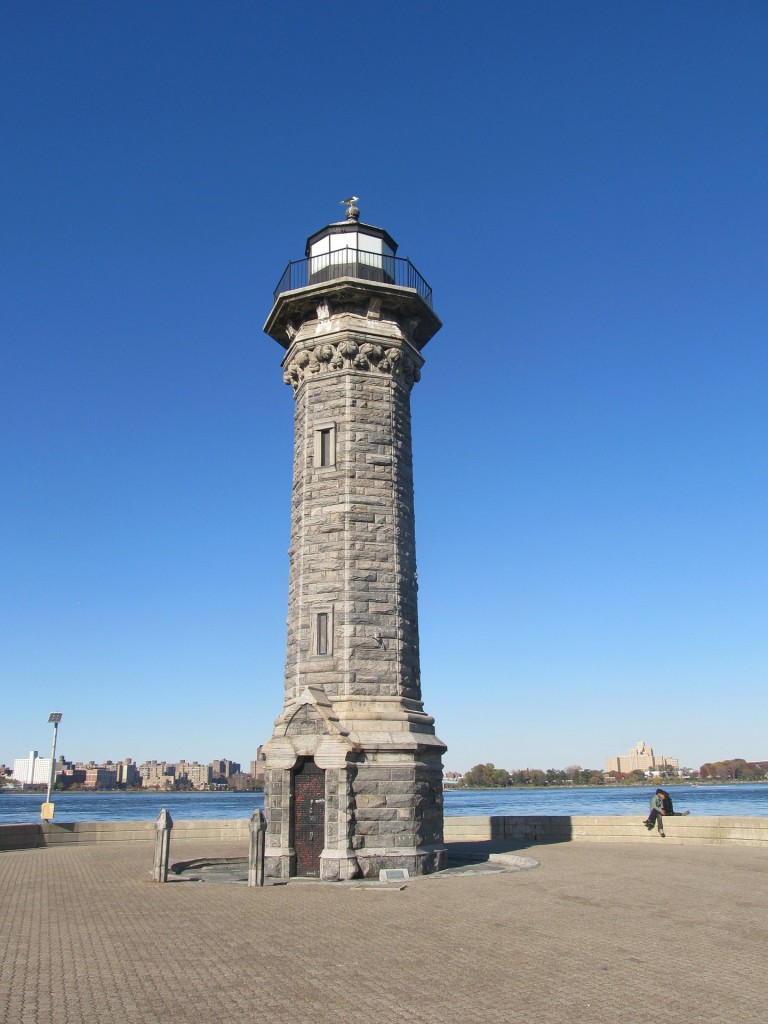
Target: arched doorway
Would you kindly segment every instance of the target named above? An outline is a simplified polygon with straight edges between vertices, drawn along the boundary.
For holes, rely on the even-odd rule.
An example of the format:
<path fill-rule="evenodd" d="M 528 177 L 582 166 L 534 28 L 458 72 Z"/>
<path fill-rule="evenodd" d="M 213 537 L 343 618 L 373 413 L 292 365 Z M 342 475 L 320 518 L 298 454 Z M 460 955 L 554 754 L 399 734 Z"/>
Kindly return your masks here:
<path fill-rule="evenodd" d="M 320 856 L 325 845 L 325 772 L 310 758 L 300 761 L 293 773 L 293 829 L 293 844 L 296 856 L 296 875 L 300 877 L 320 877 Z"/>

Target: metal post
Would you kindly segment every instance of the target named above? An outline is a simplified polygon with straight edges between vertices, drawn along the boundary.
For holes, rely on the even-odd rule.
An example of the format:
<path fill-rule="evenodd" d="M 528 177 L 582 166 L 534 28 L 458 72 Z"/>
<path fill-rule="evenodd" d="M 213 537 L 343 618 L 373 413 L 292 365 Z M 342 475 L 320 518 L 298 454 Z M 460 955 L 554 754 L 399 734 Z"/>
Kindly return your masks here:
<path fill-rule="evenodd" d="M 152 877 L 152 881 L 163 883 L 167 881 L 170 846 L 170 833 L 173 826 L 171 815 L 167 809 L 162 809 L 155 822 L 156 833 Z"/>
<path fill-rule="evenodd" d="M 262 810 L 258 809 L 253 814 L 249 822 L 250 839 L 249 844 L 248 871 L 248 887 L 264 886 L 264 855 L 266 824 L 266 819 Z"/>
<path fill-rule="evenodd" d="M 46 800 L 41 809 L 41 818 L 45 821 L 51 821 L 54 816 L 54 805 L 51 801 L 51 795 L 55 778 L 55 758 L 58 726 L 63 716 L 61 712 L 54 712 L 49 715 L 48 722 L 53 724 L 53 734 L 51 756 L 51 764 L 47 790 Z"/>

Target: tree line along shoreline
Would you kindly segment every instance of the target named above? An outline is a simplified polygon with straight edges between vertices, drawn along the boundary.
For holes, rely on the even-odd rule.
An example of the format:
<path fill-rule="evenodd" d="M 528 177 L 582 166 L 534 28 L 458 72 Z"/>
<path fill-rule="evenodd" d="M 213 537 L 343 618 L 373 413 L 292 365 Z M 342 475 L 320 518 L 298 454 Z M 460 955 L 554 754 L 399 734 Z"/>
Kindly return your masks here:
<path fill-rule="evenodd" d="M 573 765 L 563 769 L 519 769 L 510 771 L 495 767 L 492 763 L 478 764 L 462 775 L 456 774 L 449 788 L 463 789 L 534 788 L 595 788 L 614 785 L 633 786 L 646 786 L 654 782 L 676 785 L 694 785 L 763 782 L 768 780 L 768 761 L 750 762 L 742 758 L 703 763 L 698 769 L 680 769 L 662 768 L 649 774 L 639 769 L 628 773 L 610 772 Z"/>

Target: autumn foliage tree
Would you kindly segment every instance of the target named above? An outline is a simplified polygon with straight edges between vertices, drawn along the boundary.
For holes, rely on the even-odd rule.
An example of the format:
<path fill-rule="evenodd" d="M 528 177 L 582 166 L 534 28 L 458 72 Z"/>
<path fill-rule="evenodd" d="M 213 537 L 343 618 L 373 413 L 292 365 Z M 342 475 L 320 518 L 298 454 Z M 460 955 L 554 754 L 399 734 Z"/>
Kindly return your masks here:
<path fill-rule="evenodd" d="M 724 781 L 764 781 L 768 775 L 768 767 L 765 762 L 749 762 L 741 758 L 736 758 L 722 761 L 706 763 L 700 767 L 699 774 L 702 779 L 710 779 Z"/>
<path fill-rule="evenodd" d="M 462 787 L 477 788 L 502 788 L 511 785 L 511 780 L 509 772 L 503 769 L 498 769 L 491 763 L 478 764 L 465 774 L 458 784 Z"/>

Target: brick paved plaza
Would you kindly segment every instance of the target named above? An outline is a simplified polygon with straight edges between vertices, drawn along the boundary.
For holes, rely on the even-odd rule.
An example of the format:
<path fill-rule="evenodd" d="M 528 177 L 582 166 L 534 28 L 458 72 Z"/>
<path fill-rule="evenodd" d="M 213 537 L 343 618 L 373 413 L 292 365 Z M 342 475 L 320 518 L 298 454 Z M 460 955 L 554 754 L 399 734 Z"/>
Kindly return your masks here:
<path fill-rule="evenodd" d="M 300 881 L 261 889 L 183 881 L 160 885 L 147 882 L 152 854 L 148 843 L 75 846 L 0 853 L 2 961 L 0 968 L 0 1020 L 5 1024 L 214 1024 L 262 1021 L 271 1024 L 334 1024 L 363 1021 L 367 1024 L 551 1024 L 555 1022 L 761 1024 L 768 1018 L 768 989 L 764 979 L 768 947 L 768 905 L 765 850 L 755 847 L 671 846 L 650 835 L 647 844 L 555 844 L 515 851 L 538 859 L 540 867 L 515 873 L 430 876 L 413 880 L 401 891 Z M 244 849 L 209 842 L 204 849 L 190 842 L 172 848 L 171 859 L 242 854 Z"/>

